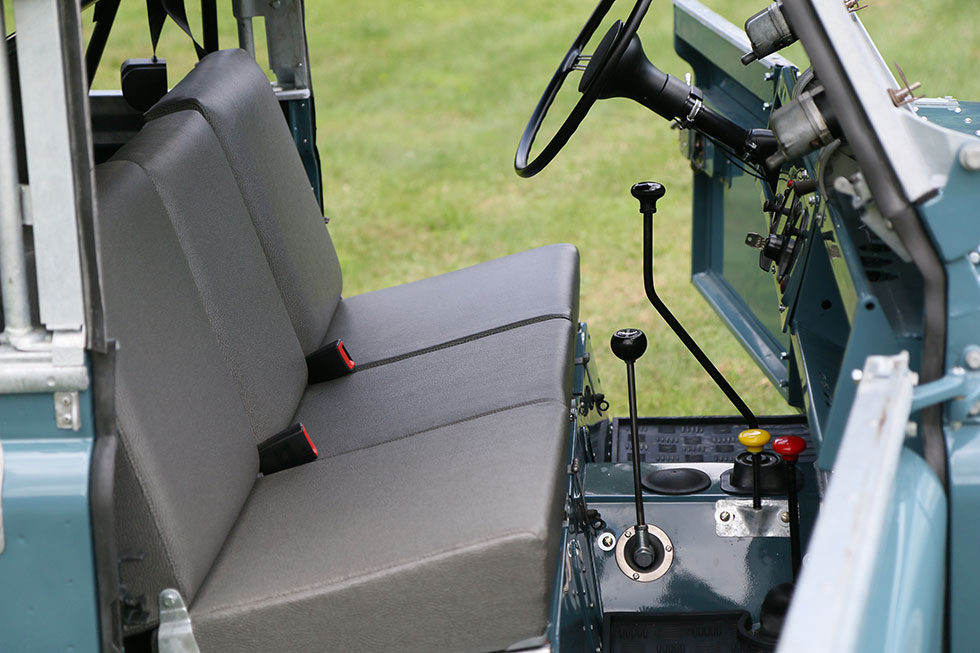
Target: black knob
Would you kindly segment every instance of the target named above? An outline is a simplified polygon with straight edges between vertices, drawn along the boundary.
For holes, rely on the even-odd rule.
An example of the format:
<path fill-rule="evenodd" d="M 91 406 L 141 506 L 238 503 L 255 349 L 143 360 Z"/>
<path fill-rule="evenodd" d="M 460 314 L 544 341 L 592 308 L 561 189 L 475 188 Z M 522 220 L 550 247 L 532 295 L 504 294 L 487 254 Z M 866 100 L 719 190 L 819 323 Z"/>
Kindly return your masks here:
<path fill-rule="evenodd" d="M 628 364 L 632 364 L 643 355 L 647 347 L 647 340 L 645 335 L 641 330 L 633 328 L 628 328 L 616 331 L 611 338 L 610 345 L 612 351 L 616 357 Z"/>
<path fill-rule="evenodd" d="M 640 212 L 644 215 L 652 213 L 656 213 L 657 208 L 656 205 L 657 201 L 665 195 L 666 191 L 665 187 L 661 184 L 657 182 L 648 181 L 635 183 L 631 189 L 631 193 L 640 203 Z"/>

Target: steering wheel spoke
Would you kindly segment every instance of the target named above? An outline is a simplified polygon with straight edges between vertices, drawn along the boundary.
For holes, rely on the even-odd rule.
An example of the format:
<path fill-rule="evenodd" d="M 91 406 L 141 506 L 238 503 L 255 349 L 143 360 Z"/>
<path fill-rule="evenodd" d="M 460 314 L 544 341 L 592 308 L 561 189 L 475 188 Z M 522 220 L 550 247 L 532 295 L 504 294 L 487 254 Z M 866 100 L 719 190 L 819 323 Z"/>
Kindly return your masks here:
<path fill-rule="evenodd" d="M 515 156 L 515 170 L 521 177 L 530 177 L 541 171 L 555 156 L 567 142 L 600 95 L 603 86 L 610 71 L 614 70 L 638 28 L 649 7 L 651 0 L 637 0 L 625 23 L 618 22 L 606 37 L 612 41 L 591 54 L 582 54 L 582 50 L 592 38 L 616 0 L 601 0 L 563 59 L 541 97 L 524 131 Z M 533 159 L 529 161 L 531 148 L 550 108 L 568 75 L 572 71 L 584 72 L 580 89 L 582 95 L 550 140 Z"/>

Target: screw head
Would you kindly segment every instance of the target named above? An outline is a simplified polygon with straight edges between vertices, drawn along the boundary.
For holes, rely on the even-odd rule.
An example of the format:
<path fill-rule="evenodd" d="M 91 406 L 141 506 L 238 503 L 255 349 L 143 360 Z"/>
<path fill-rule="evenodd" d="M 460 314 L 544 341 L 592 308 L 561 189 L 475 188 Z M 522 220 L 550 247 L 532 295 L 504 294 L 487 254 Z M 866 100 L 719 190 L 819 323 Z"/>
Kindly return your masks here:
<path fill-rule="evenodd" d="M 726 511 L 722 511 L 719 515 L 719 519 L 723 522 L 727 522 L 731 519 L 731 515 L 730 513 Z"/>
<path fill-rule="evenodd" d="M 784 511 L 780 513 L 780 521 L 784 523 L 788 523 L 790 521 L 790 517 L 789 513 Z"/>

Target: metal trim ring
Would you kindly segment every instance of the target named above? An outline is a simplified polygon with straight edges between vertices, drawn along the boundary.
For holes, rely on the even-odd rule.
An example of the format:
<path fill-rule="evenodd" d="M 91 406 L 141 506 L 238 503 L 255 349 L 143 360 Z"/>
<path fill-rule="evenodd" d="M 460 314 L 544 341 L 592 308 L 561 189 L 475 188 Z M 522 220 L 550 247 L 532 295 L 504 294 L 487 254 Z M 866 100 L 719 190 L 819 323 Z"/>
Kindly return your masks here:
<path fill-rule="evenodd" d="M 632 580 L 639 582 L 650 582 L 661 578 L 670 568 L 673 558 L 673 548 L 671 540 L 663 530 L 656 526 L 647 523 L 648 534 L 662 543 L 664 551 L 664 557 L 659 565 L 647 572 L 637 571 L 626 562 L 625 548 L 628 541 L 635 533 L 634 527 L 627 528 L 619 537 L 616 547 L 615 554 L 617 563 L 621 571 Z"/>

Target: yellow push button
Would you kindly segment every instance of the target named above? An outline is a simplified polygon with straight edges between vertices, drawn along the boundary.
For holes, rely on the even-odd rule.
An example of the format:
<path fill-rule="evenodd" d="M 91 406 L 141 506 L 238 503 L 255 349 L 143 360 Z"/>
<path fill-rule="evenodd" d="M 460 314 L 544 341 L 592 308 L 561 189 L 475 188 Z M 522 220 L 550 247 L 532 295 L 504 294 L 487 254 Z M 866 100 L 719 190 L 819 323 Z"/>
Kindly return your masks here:
<path fill-rule="evenodd" d="M 761 453 L 764 447 L 770 440 L 771 436 L 768 431 L 760 429 L 748 429 L 741 432 L 738 436 L 739 441 L 749 452 L 754 454 Z"/>

